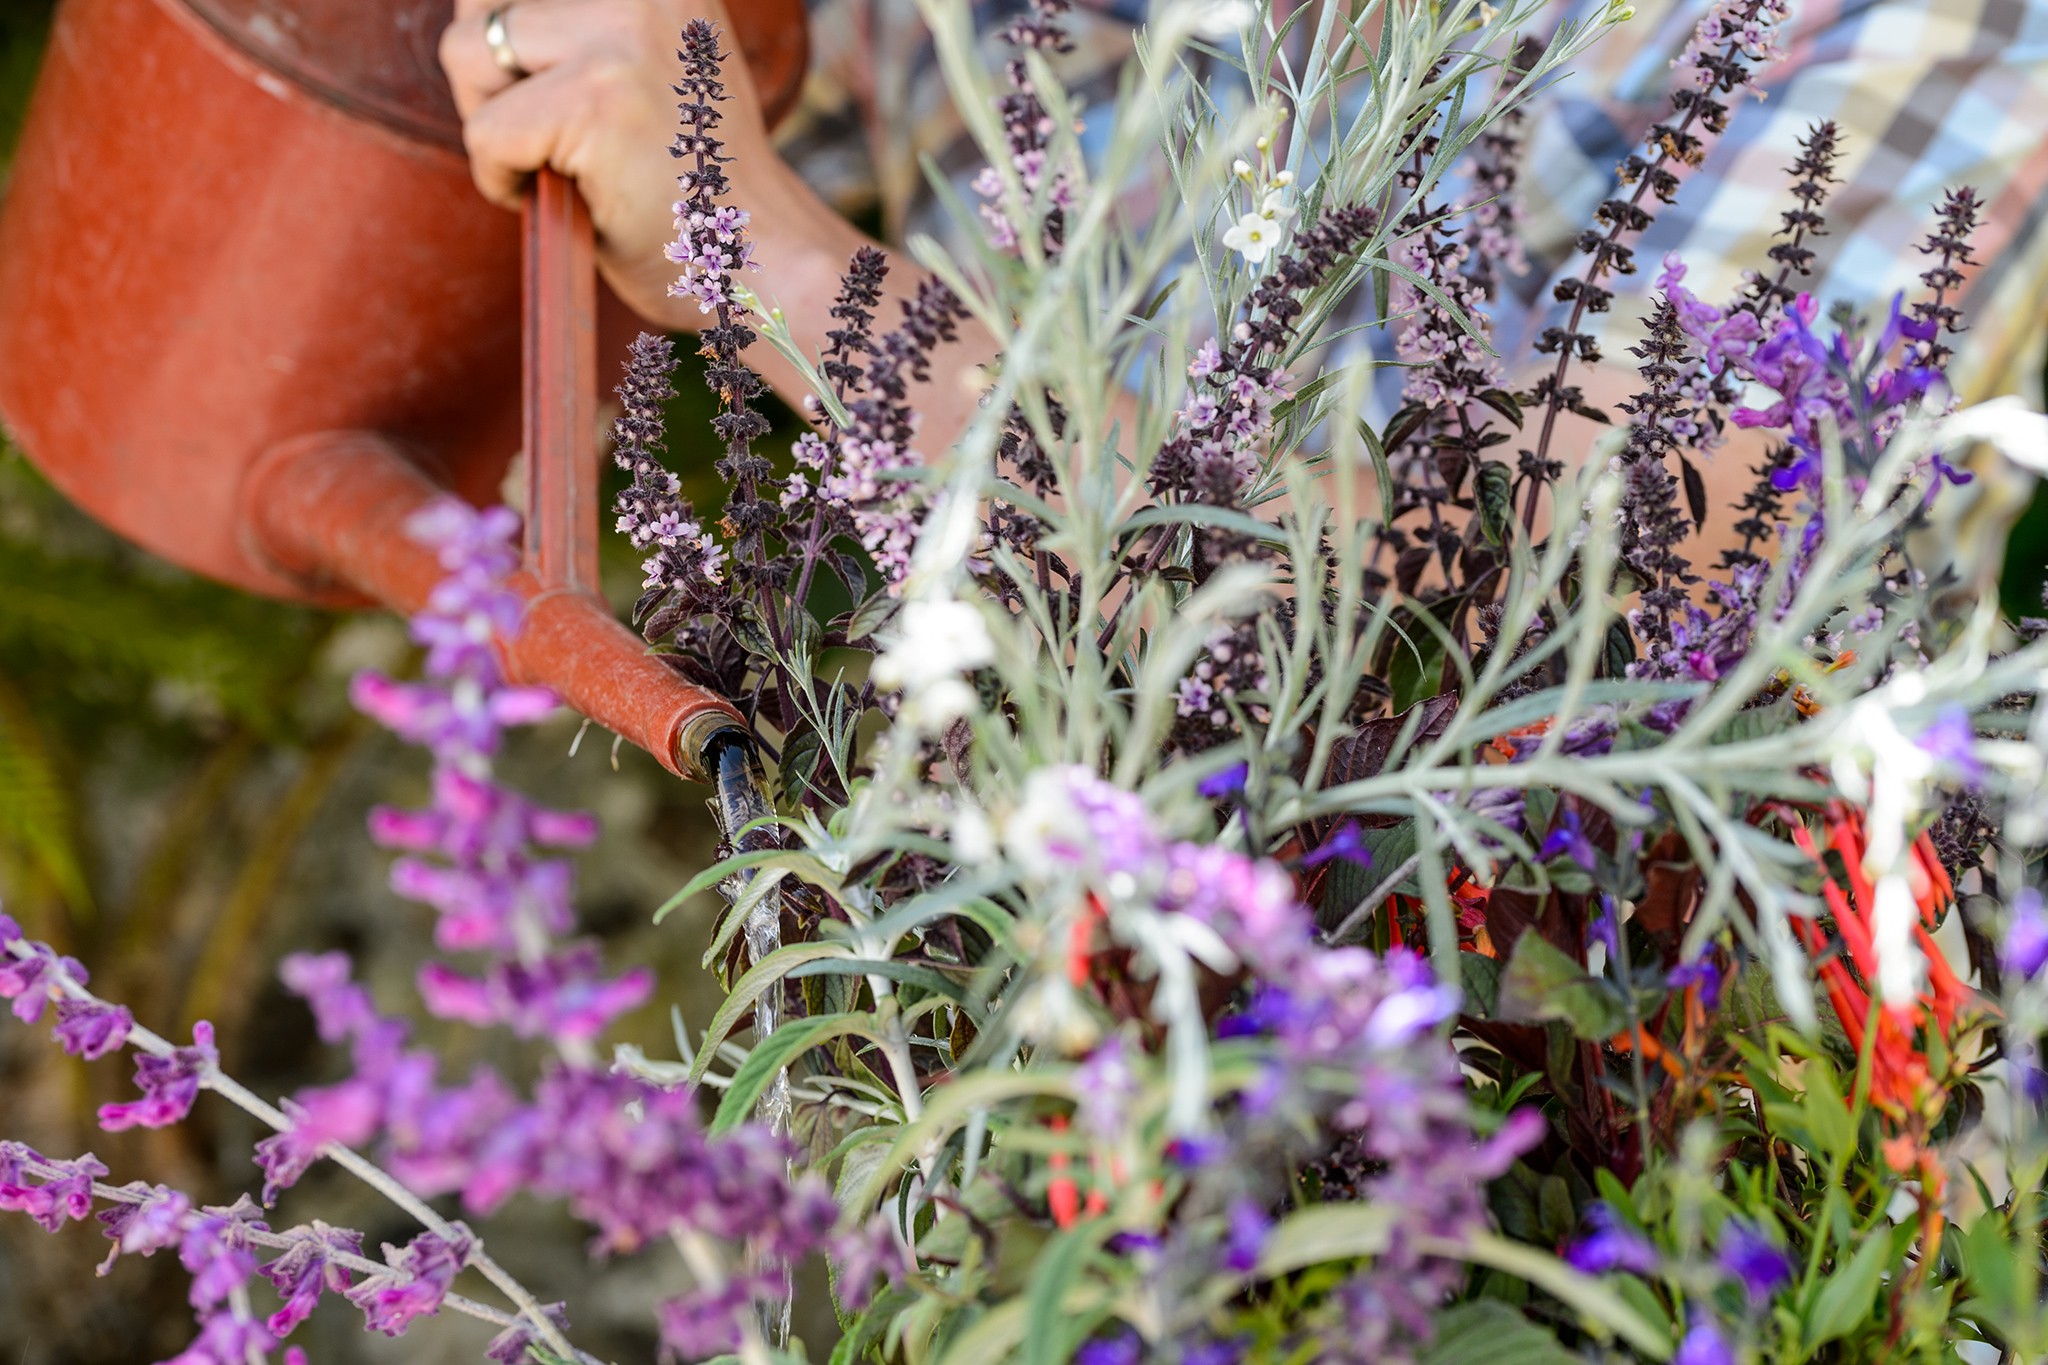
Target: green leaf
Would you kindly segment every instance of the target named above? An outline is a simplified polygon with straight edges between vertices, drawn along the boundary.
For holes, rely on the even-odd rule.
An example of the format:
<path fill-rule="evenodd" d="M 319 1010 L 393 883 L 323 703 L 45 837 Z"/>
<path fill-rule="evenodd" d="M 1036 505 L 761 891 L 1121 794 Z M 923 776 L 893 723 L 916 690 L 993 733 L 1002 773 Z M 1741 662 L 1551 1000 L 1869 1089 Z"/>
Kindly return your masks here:
<path fill-rule="evenodd" d="M 1513 476 L 1507 465 L 1499 461 L 1482 461 L 1476 470 L 1474 488 L 1481 519 L 1481 529 L 1487 540 L 1494 545 L 1504 544 L 1513 519 Z"/>
<path fill-rule="evenodd" d="M 752 869 L 765 869 L 790 873 L 830 893 L 836 893 L 842 885 L 841 879 L 816 856 L 802 850 L 768 849 L 735 854 L 701 871 L 657 909 L 653 922 L 658 923 L 691 898 L 718 885 L 733 874 Z"/>
<path fill-rule="evenodd" d="M 852 644 L 868 639 L 885 625 L 900 604 L 900 600 L 885 587 L 876 591 L 854 609 L 846 626 L 846 638 Z"/>
<path fill-rule="evenodd" d="M 1653 1360 L 1668 1361 L 1673 1346 L 1663 1326 L 1644 1318 L 1609 1286 L 1570 1267 L 1556 1256 L 1490 1233 L 1476 1233 L 1461 1241 L 1428 1237 L 1418 1239 L 1430 1253 L 1452 1257 L 1513 1275 L 1548 1293 L 1576 1311 L 1587 1330 L 1603 1340 L 1616 1335 Z"/>
<path fill-rule="evenodd" d="M 1600 981 L 1534 931 L 1526 931 L 1516 941 L 1512 956 L 1500 983 L 1498 1010 L 1501 1019 L 1529 1022 L 1565 1022 L 1581 1039 L 1600 1041 L 1611 1037 L 1627 1024 L 1625 1008 Z"/>
<path fill-rule="evenodd" d="M 1482 1300 L 1455 1306 L 1436 1317 L 1436 1337 L 1417 1365 L 1583 1365 L 1583 1358 L 1564 1349 L 1549 1331 L 1530 1321 L 1515 1309 L 1497 1301 Z"/>
<path fill-rule="evenodd" d="M 742 975 L 715 1013 L 707 1029 L 690 1076 L 692 1083 L 700 1081 L 719 1047 L 760 995 L 772 985 L 778 984 L 790 969 L 805 962 L 831 957 L 843 957 L 850 951 L 844 943 L 805 942 L 786 945 L 765 957 Z"/>
<path fill-rule="evenodd" d="M 1604 678 L 1619 679 L 1625 678 L 1627 667 L 1637 659 L 1636 644 L 1631 630 L 1625 619 L 1617 617 L 1609 622 L 1603 644 L 1601 671 Z"/>
<path fill-rule="evenodd" d="M 1461 950 L 1458 958 L 1464 997 L 1463 1012 L 1482 1019 L 1491 1019 L 1497 1017 L 1502 965 L 1497 958 Z"/>
<path fill-rule="evenodd" d="M 1821 1283 L 1803 1317 L 1802 1339 L 1808 1351 L 1846 1336 L 1869 1320 L 1872 1303 L 1891 1255 L 1890 1227 L 1882 1226 L 1866 1233 L 1846 1265 L 1840 1265 Z"/>
<path fill-rule="evenodd" d="M 1264 1245 L 1255 1273 L 1257 1278 L 1269 1279 L 1330 1261 L 1346 1261 L 1383 1252 L 1390 1243 L 1394 1217 L 1389 1209 L 1379 1204 L 1327 1204 L 1311 1206 L 1289 1215 L 1276 1226 Z"/>
<path fill-rule="evenodd" d="M 903 984 L 907 984 L 958 1001 L 966 998 L 966 988 L 931 968 L 917 964 L 875 959 L 834 959 L 807 963 L 787 974 L 790 980 L 825 975 L 878 976 Z"/>
<path fill-rule="evenodd" d="M 32 711 L 12 688 L 0 680 L 0 844 L 15 845 L 59 893 L 72 916 L 89 919 L 94 905 L 75 838 L 75 803 L 71 789 L 52 760 Z"/>
<path fill-rule="evenodd" d="M 861 1012 L 837 1014 L 790 1022 L 774 1030 L 767 1039 L 757 1044 L 733 1077 L 718 1106 L 709 1128 L 713 1134 L 724 1133 L 749 1119 L 760 1095 L 773 1083 L 774 1077 L 810 1048 L 828 1040 L 851 1034 L 879 1041 L 872 1014 Z"/>
<path fill-rule="evenodd" d="M 1026 1296 L 1025 1355 L 1026 1365 L 1064 1365 L 1082 1335 L 1094 1324 L 1086 1317 L 1078 1317 L 1068 1302 L 1086 1264 L 1112 1230 L 1108 1220 L 1094 1218 L 1060 1234 L 1041 1253 L 1034 1267 Z"/>

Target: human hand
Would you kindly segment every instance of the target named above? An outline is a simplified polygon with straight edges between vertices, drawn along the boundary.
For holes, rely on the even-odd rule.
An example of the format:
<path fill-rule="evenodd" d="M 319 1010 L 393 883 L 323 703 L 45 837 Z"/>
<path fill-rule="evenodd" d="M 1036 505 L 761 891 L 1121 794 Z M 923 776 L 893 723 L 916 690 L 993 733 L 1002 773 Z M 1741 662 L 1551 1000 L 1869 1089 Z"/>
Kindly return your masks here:
<path fill-rule="evenodd" d="M 674 272 L 662 250 L 673 235 L 672 208 L 678 164 L 667 151 L 676 131 L 676 50 L 680 29 L 693 18 L 707 18 L 717 25 L 728 48 L 739 46 L 722 0 L 518 0 L 502 16 L 510 44 L 528 75 L 521 77 L 498 66 L 484 35 L 493 0 L 456 0 L 456 17 L 444 33 L 438 50 L 463 122 L 473 178 L 485 198 L 515 208 L 530 174 L 545 165 L 574 179 L 592 212 L 600 269 L 617 294 L 644 317 L 681 328 L 701 321 L 666 296 Z M 831 212 L 803 187 L 772 147 L 759 93 L 746 62 L 734 60 L 723 73 L 728 95 L 719 131 L 734 162 L 727 168 L 736 196 L 755 215 L 755 240 L 800 239 L 807 230 L 828 234 L 833 226 L 815 221 Z"/>

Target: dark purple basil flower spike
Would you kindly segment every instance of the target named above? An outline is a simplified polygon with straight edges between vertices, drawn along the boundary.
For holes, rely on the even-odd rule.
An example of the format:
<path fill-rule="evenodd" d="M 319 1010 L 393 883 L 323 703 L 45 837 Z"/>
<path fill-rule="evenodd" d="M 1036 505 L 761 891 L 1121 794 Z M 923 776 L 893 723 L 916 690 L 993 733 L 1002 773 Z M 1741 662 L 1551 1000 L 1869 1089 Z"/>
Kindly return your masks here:
<path fill-rule="evenodd" d="M 1788 1255 L 1765 1236 L 1758 1226 L 1740 1218 L 1730 1218 L 1723 1226 L 1717 1262 L 1725 1272 L 1741 1281 L 1752 1304 L 1760 1305 L 1768 1301 L 1792 1276 L 1794 1267 Z"/>
<path fill-rule="evenodd" d="M 1566 1261 L 1582 1273 L 1597 1275 L 1618 1271 L 1647 1276 L 1656 1272 L 1660 1263 L 1656 1250 L 1642 1234 L 1623 1221 L 1611 1206 L 1604 1202 L 1595 1202 L 1588 1207 L 1586 1217 L 1588 1232 L 1567 1250 Z"/>
<path fill-rule="evenodd" d="M 2036 887 L 2022 887 L 2012 896 L 2006 933 L 2000 949 L 2000 964 L 2003 974 L 2023 980 L 2030 980 L 2037 976 L 2048 963 L 2048 912 L 2044 912 L 2043 895 Z"/>

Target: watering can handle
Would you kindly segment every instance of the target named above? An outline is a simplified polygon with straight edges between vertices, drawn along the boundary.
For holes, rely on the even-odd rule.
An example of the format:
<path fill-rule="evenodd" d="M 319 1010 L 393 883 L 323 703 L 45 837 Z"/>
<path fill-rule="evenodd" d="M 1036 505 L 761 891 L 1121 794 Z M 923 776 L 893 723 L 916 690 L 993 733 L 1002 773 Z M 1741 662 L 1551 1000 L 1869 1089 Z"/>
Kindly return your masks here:
<path fill-rule="evenodd" d="M 597 308 L 593 230 L 587 205 L 571 180 L 550 169 L 539 170 L 523 204 L 523 447 L 526 458 L 525 556 L 528 568 L 544 587 L 599 592 L 596 331 Z"/>

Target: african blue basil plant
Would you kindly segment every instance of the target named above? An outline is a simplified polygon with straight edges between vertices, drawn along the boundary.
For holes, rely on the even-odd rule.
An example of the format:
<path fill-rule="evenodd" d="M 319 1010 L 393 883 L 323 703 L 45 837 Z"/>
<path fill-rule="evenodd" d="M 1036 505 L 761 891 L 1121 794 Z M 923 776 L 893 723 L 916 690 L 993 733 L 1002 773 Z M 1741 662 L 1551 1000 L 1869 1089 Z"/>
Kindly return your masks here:
<path fill-rule="evenodd" d="M 727 988 L 710 1030 L 670 1063 L 600 1050 L 609 1023 L 658 989 L 576 937 L 570 861 L 593 822 L 535 805 L 491 777 L 501 737 L 554 702 L 505 680 L 489 639 L 518 629 L 511 513 L 444 503 L 415 522 L 449 575 L 415 625 L 425 680 L 359 679 L 356 704 L 433 756 L 433 805 L 371 816 L 399 893 L 433 908 L 441 960 L 417 975 L 429 1014 L 551 1045 L 538 1074 L 452 1076 L 330 956 L 288 958 L 281 974 L 353 1070 L 271 1106 L 222 1074 L 206 1024 L 179 1046 L 92 993 L 83 969 L 0 919 L 0 995 L 84 1059 L 134 1050 L 140 1098 L 101 1110 L 104 1128 L 175 1124 L 209 1091 L 276 1130 L 255 1148 L 262 1197 L 215 1208 L 99 1164 L 0 1143 L 0 1203 L 52 1228 L 96 1216 L 118 1256 L 175 1252 L 193 1275 L 194 1364 L 271 1360 L 324 1294 L 347 1299 L 376 1333 L 449 1309 L 491 1324 L 491 1360 L 577 1362 L 572 1313 L 511 1279 L 477 1231 L 516 1194 L 559 1200 L 595 1230 L 594 1254 L 677 1259 L 657 1323 L 665 1359 L 801 1360 L 784 1308 L 799 1267 L 822 1257 L 843 1331 L 833 1361 L 936 1361 L 2024 1361 L 2048 1350 L 2041 1286 L 2048 935 L 2037 861 L 2048 836 L 2048 623 L 2000 617 L 1999 546 L 2048 450 L 2048 423 L 2006 402 L 1954 412 L 1942 379 L 1981 204 L 1962 187 L 1933 209 L 1924 290 L 1871 321 L 1831 313 L 1802 291 L 1843 135 L 1818 124 L 1801 144 L 1779 242 L 1731 301 L 1696 297 L 1679 259 L 1659 265 L 1631 403 L 1605 414 L 1575 384 L 1643 231 L 1773 57 L 1777 0 L 1717 0 L 1677 65 L 1671 105 L 1586 233 L 1532 387 L 1511 393 L 1485 306 L 1521 263 L 1515 195 L 1523 105 L 1627 9 L 1532 39 L 1534 2 L 1246 9 L 1231 54 L 1207 45 L 1216 12 L 1169 6 L 1145 36 L 1093 157 L 1047 59 L 1063 49 L 1062 0 L 1033 0 L 999 74 L 981 69 L 965 5 L 930 0 L 937 55 L 986 157 L 955 253 L 913 242 L 928 279 L 898 319 L 877 316 L 890 259 L 865 249 L 848 264 L 826 354 L 792 346 L 723 171 L 719 34 L 700 21 L 683 33 L 675 292 L 697 301 L 728 501 L 715 525 L 688 505 L 662 451 L 673 347 L 643 336 L 620 384 L 618 527 L 646 561 L 636 621 L 672 666 L 736 699 L 774 776 L 776 810 L 670 903 L 722 885 L 732 902 L 704 954 Z M 340 1164 L 418 1220 L 417 1236 L 371 1257 L 360 1235 L 319 1222 L 274 1230 L 264 1210 L 317 1161 Z M 921 428 L 911 395 L 970 320 L 997 342 L 978 416 L 959 437 Z M 789 464 L 771 459 L 749 349 L 765 341 L 806 374 L 816 394 Z M 1373 362 L 1328 333 L 1371 298 L 1402 367 L 1402 406 L 1381 425 L 1363 418 Z M 1781 438 L 1734 512 L 1706 508 L 1697 469 L 1734 426 Z M 1742 537 L 1709 569 L 1693 559 L 1710 516 Z M 1593 449 L 1564 449 L 1567 413 L 1610 424 Z M 1131 190 L 1161 206 L 1141 223 L 1118 210 Z M 855 604 L 819 617 L 828 578 Z"/>

